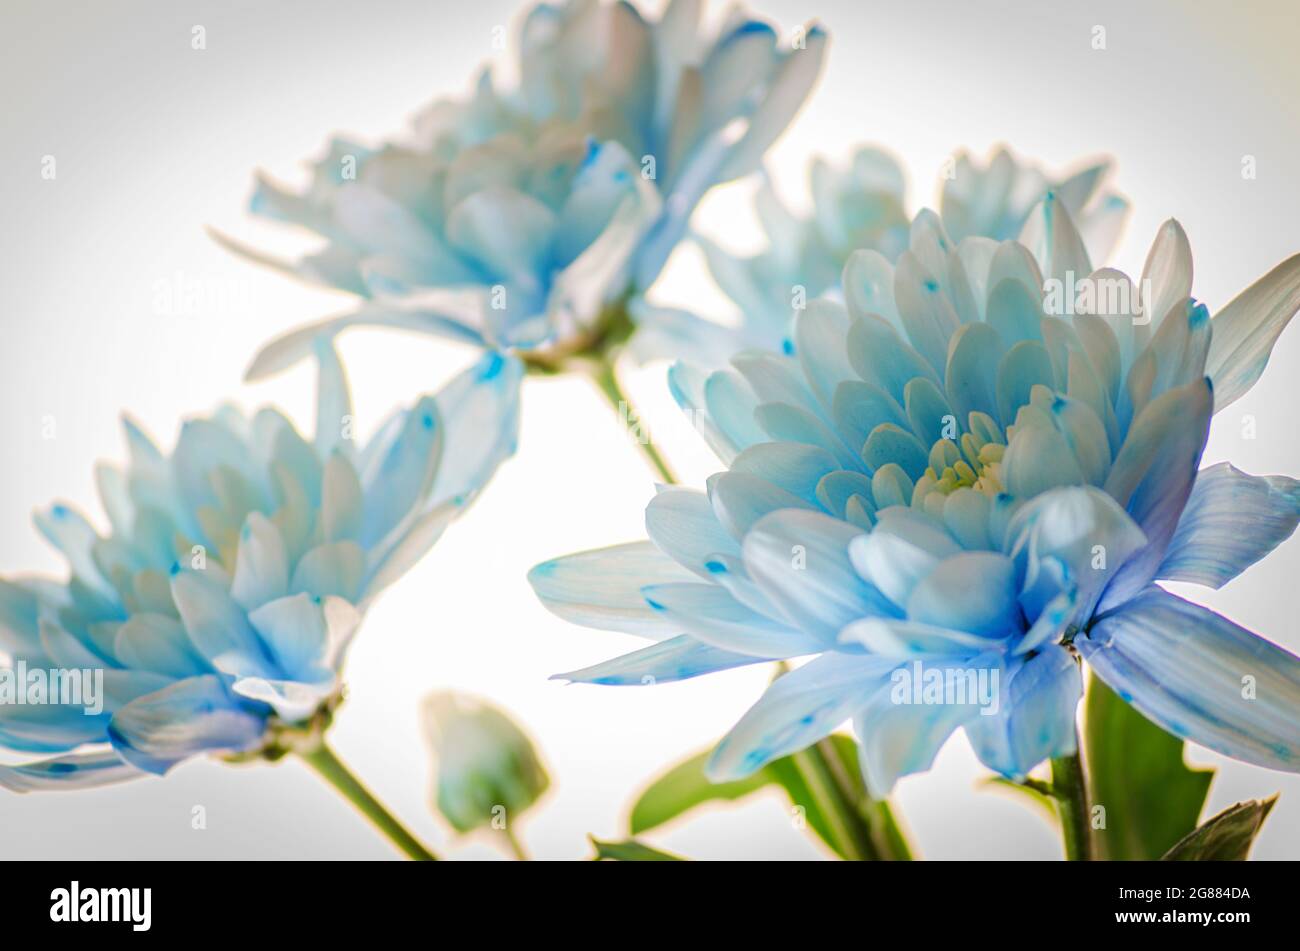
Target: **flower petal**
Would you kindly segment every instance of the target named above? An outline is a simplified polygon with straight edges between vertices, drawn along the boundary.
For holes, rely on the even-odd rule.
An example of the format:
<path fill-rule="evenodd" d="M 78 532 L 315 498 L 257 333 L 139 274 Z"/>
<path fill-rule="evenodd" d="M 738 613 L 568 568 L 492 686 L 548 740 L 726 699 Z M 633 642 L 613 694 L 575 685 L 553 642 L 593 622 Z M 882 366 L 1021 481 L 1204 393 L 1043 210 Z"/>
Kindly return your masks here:
<path fill-rule="evenodd" d="M 1085 637 L 1075 639 L 1075 645 L 1100 678 L 1124 699 L 1164 729 L 1223 754 L 1265 767 L 1300 773 L 1300 723 L 1295 714 L 1300 705 L 1300 658 L 1209 610 L 1152 587 L 1113 612 L 1100 618 Z"/>
<path fill-rule="evenodd" d="M 528 580 L 538 598 L 548 610 L 571 623 L 659 639 L 680 632 L 680 627 L 650 607 L 642 596 L 642 587 L 649 585 L 693 581 L 697 576 L 671 559 L 651 542 L 641 541 L 572 555 L 538 564 L 528 573 Z"/>
<path fill-rule="evenodd" d="M 975 717 L 965 724 L 966 733 L 977 755 L 985 766 L 1007 777 L 1021 779 L 1040 763 L 1049 758 L 1073 754 L 1076 750 L 1076 710 L 1082 695 L 1082 682 L 1077 661 L 1063 647 L 1051 646 L 1002 674 L 1006 681 L 1000 685 L 1001 699 L 996 713 Z"/>
<path fill-rule="evenodd" d="M 849 543 L 863 533 L 855 526 L 816 512 L 788 510 L 771 513 L 759 521 L 746 536 L 743 543 L 743 562 L 750 576 L 789 623 L 832 644 L 845 624 L 857 618 L 897 612 L 878 591 L 856 574 L 848 555 Z"/>
<path fill-rule="evenodd" d="M 706 768 L 712 782 L 735 781 L 751 774 L 770 761 L 803 749 L 823 738 L 861 709 L 873 694 L 887 685 L 889 673 L 898 665 L 894 659 L 827 653 L 778 678 L 717 746 Z"/>
<path fill-rule="evenodd" d="M 265 726 L 264 718 L 230 696 L 216 676 L 207 675 L 183 680 L 133 701 L 115 713 L 109 727 L 109 737 L 118 753 L 133 766 L 150 773 L 163 774 L 183 759 L 206 752 L 238 752 L 254 748 L 260 743 Z"/>
<path fill-rule="evenodd" d="M 1300 518 L 1300 481 L 1283 476 L 1251 476 L 1225 462 L 1199 472 L 1164 559 L 1155 576 L 1161 580 L 1188 581 L 1218 589 L 1266 555 L 1293 533 Z"/>
<path fill-rule="evenodd" d="M 100 787 L 137 778 L 141 775 L 140 770 L 124 761 L 114 750 L 92 753 L 74 754 L 18 765 L 0 765 L 0 787 L 19 793 L 34 791 L 69 791 Z"/>
<path fill-rule="evenodd" d="M 1235 297 L 1212 320 L 1213 335 L 1205 370 L 1215 384 L 1215 411 L 1223 409 L 1244 394 L 1262 374 L 1277 338 L 1300 307 L 1300 253 L 1284 261 Z"/>
<path fill-rule="evenodd" d="M 627 686 L 639 686 L 678 681 L 726 669 L 753 664 L 772 659 L 722 650 L 702 642 L 688 635 L 680 635 L 587 668 L 555 675 L 551 678 L 578 683 Z"/>

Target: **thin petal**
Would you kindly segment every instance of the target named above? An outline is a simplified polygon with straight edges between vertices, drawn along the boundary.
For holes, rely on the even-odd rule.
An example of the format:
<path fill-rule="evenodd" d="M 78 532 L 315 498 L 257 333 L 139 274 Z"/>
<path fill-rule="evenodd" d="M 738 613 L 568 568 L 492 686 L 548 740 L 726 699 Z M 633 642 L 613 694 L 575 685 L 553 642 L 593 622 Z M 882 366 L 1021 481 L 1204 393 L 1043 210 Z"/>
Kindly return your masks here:
<path fill-rule="evenodd" d="M 897 660 L 827 653 L 778 678 L 718 745 L 706 767 L 711 781 L 720 782 L 744 778 L 774 759 L 801 750 L 823 738 L 861 709 L 873 694 L 887 684 L 890 671 L 897 665 Z"/>
<path fill-rule="evenodd" d="M 1287 259 L 1238 295 L 1212 319 L 1213 336 L 1205 370 L 1214 383 L 1216 412 L 1228 406 L 1253 386 L 1267 364 L 1275 341 L 1300 307 L 1300 253 Z"/>
<path fill-rule="evenodd" d="M 1294 772 L 1300 771 L 1300 722 L 1295 715 L 1300 706 L 1300 658 L 1211 611 L 1153 587 L 1098 621 L 1085 638 L 1076 638 L 1075 645 L 1103 681 L 1147 717 L 1170 732 L 1221 753 L 1257 765 Z"/>
<path fill-rule="evenodd" d="M 1283 476 L 1251 476 L 1225 462 L 1200 471 L 1156 577 L 1162 580 L 1190 581 L 1218 589 L 1266 555 L 1293 533 L 1300 518 L 1300 481 Z"/>
<path fill-rule="evenodd" d="M 578 625 L 659 638 L 679 633 L 680 627 L 649 606 L 642 595 L 643 586 L 696 580 L 697 576 L 671 559 L 648 540 L 571 555 L 539 564 L 528 573 L 528 581 L 545 607 L 559 617 Z"/>

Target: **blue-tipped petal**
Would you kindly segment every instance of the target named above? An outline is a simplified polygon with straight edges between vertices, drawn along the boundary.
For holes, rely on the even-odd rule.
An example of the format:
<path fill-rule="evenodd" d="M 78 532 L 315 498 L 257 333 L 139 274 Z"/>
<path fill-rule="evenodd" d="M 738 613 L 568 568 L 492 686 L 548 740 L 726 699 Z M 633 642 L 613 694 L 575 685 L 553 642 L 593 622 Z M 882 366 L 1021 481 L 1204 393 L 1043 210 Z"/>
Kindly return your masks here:
<path fill-rule="evenodd" d="M 1199 472 L 1165 557 L 1156 574 L 1157 579 L 1194 582 L 1214 588 L 1220 588 L 1292 535 L 1300 518 L 1300 482 L 1285 476 L 1252 476 L 1222 462 Z"/>
<path fill-rule="evenodd" d="M 515 452 L 518 436 L 519 390 L 524 370 L 519 358 L 489 352 L 468 370 L 460 374 L 434 397 L 443 426 L 443 442 L 438 468 L 429 497 L 429 506 L 437 505 L 457 497 L 470 498 L 482 488 L 501 464 Z"/>
<path fill-rule="evenodd" d="M 739 555 L 739 545 L 720 523 L 706 495 L 698 491 L 676 487 L 669 487 L 658 493 L 648 504 L 645 515 L 647 532 L 657 547 L 679 564 L 706 578 L 710 575 L 705 563 L 715 554 Z"/>
<path fill-rule="evenodd" d="M 765 658 L 785 658 L 818 651 L 825 645 L 795 628 L 774 621 L 744 605 L 719 585 L 690 582 L 649 585 L 641 590 L 646 602 L 672 624 L 701 641 L 723 650 Z"/>
<path fill-rule="evenodd" d="M 650 542 L 643 541 L 576 554 L 539 564 L 528 573 L 528 581 L 545 607 L 560 618 L 585 626 L 646 636 L 658 639 L 677 633 L 680 628 L 646 603 L 640 589 L 647 584 L 666 584 L 698 580 L 697 576 L 671 559 Z"/>
<path fill-rule="evenodd" d="M 1245 762 L 1291 772 L 1300 771 L 1300 724 L 1294 712 L 1300 707 L 1300 658 L 1209 610 L 1152 587 L 1097 622 L 1085 637 L 1074 643 L 1099 677 L 1125 700 L 1168 732 Z"/>
<path fill-rule="evenodd" d="M 104 786 L 133 779 L 140 775 L 140 771 L 122 759 L 116 752 L 107 751 L 84 754 L 74 754 L 18 765 L 0 765 L 0 786 L 12 792 L 22 793 L 36 791 L 72 791 Z"/>
<path fill-rule="evenodd" d="M 770 761 L 802 749 L 823 738 L 861 709 L 872 695 L 882 689 L 897 661 L 885 658 L 825 654 L 778 678 L 718 745 L 708 763 L 707 772 L 712 781 L 721 782 L 746 777 Z"/>
<path fill-rule="evenodd" d="M 681 635 L 596 665 L 571 672 L 554 675 L 551 679 L 566 680 L 571 682 L 619 686 L 641 686 L 678 681 L 717 671 L 761 662 L 772 659 L 723 650 L 704 643 L 688 635 Z"/>

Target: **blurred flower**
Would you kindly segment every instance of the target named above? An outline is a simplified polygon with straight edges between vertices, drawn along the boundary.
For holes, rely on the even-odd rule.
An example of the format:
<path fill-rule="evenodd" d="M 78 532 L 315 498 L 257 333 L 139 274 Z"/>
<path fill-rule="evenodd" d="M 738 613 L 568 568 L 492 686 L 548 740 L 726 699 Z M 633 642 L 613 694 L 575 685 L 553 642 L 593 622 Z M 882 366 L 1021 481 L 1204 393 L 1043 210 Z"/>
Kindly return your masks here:
<path fill-rule="evenodd" d="M 436 808 L 458 832 L 463 834 L 487 826 L 514 836 L 510 827 L 517 817 L 537 801 L 550 785 L 548 776 L 531 741 L 505 713 L 481 699 L 445 691 L 428 695 L 423 704 L 424 729 L 434 752 L 436 775 Z"/>
<path fill-rule="evenodd" d="M 747 258 L 731 254 L 704 236 L 697 236 L 714 280 L 739 308 L 739 326 L 725 329 L 715 324 L 698 335 L 712 347 L 690 351 L 695 362 L 719 365 L 747 347 L 777 350 L 791 347 L 791 315 L 801 306 L 794 295 L 808 301 L 828 291 L 838 291 L 842 271 L 853 250 L 874 249 L 893 263 L 908 246 L 909 219 L 905 207 L 905 183 L 902 169 L 892 156 L 874 147 L 860 147 L 843 171 L 818 158 L 811 163 L 809 176 L 813 210 L 805 219 L 790 211 L 765 177 L 754 202 L 767 239 L 767 249 Z M 1002 241 L 1018 236 L 1033 207 L 1050 191 L 1074 218 L 1091 254 L 1103 262 L 1113 249 L 1128 212 L 1128 201 L 1102 188 L 1112 163 L 1100 160 L 1061 180 L 1052 180 L 1036 167 L 1017 160 L 1006 148 L 999 148 L 983 168 L 963 152 L 954 157 L 950 175 L 944 177 L 939 209 L 945 230 L 955 243 L 973 235 Z"/>
<path fill-rule="evenodd" d="M 522 20 L 516 89 L 500 89 L 486 70 L 468 101 L 439 101 L 418 118 L 408 139 L 371 150 L 343 140 L 334 141 L 301 195 L 261 178 L 251 207 L 259 214 L 304 226 L 327 239 L 323 249 L 293 264 L 280 264 L 223 238 L 235 250 L 363 298 L 357 311 L 292 333 L 268 345 L 249 371 L 253 378 L 276 371 L 310 353 L 311 338 L 359 323 L 398 326 L 501 349 L 527 351 L 531 360 L 558 369 L 569 356 L 598 353 L 632 334 L 625 301 L 653 283 L 702 195 L 714 185 L 751 172 L 806 98 L 820 71 L 827 36 L 815 25 L 796 31 L 793 39 L 779 39 L 774 28 L 734 10 L 715 36 L 704 31 L 699 0 L 672 0 L 659 21 L 646 20 L 630 3 L 574 0 L 560 5 L 538 4 Z M 660 338 L 680 329 L 658 328 Z"/>
<path fill-rule="evenodd" d="M 650 637 L 654 645 L 564 677 L 602 685 L 663 682 L 778 658 L 817 656 L 775 682 L 717 748 L 709 770 L 717 780 L 739 777 L 823 737 L 844 720 L 854 719 L 869 788 L 883 794 L 903 775 L 927 769 L 946 738 L 961 727 L 988 768 L 1020 778 L 1043 759 L 1074 752 L 1080 654 L 1104 682 L 1165 730 L 1249 763 L 1300 771 L 1300 660 L 1221 616 L 1161 589 L 1156 580 L 1223 585 L 1292 534 L 1300 514 L 1300 483 L 1286 477 L 1252 477 L 1224 463 L 1197 472 L 1211 417 L 1254 385 L 1278 335 L 1300 305 L 1300 254 L 1284 262 L 1229 303 L 1214 319 L 1190 298 L 1193 262 L 1183 229 L 1169 220 L 1154 242 L 1139 286 L 1115 270 L 1093 270 L 1068 210 L 1050 193 L 1027 222 L 1019 242 L 972 237 L 954 245 L 933 212 L 919 214 L 896 266 L 874 249 L 853 252 L 842 276 L 845 303 L 815 301 L 795 320 L 795 356 L 751 351 L 713 374 L 674 366 L 674 390 L 729 468 L 708 480 L 707 493 L 667 487 L 647 507 L 647 541 L 562 558 L 534 568 L 530 581 L 548 609 L 577 623 Z M 999 686 L 990 704 L 947 694 L 986 675 Z M 943 688 L 917 702 L 915 677 Z"/>
<path fill-rule="evenodd" d="M 281 734 L 327 716 L 337 702 L 343 657 L 371 600 L 424 554 L 514 449 L 516 393 L 523 370 L 517 361 L 490 354 L 442 390 L 391 416 L 366 445 L 356 446 L 347 384 L 333 349 L 321 343 L 316 435 L 307 442 L 277 410 L 263 408 L 250 421 L 231 406 L 184 424 L 173 455 L 165 457 L 132 421 L 125 422 L 131 461 L 125 470 L 103 464 L 96 474 L 111 530 L 102 537 L 83 516 L 60 504 L 35 517 L 39 530 L 70 562 L 69 581 L 0 580 L 0 646 L 13 664 L 32 669 L 103 672 L 103 709 L 51 697 L 44 703 L 0 706 L 0 745 L 16 751 L 57 755 L 22 766 L 0 766 L 0 784 L 14 790 L 82 788 L 164 771 L 188 757 L 209 752 L 271 754 Z"/>

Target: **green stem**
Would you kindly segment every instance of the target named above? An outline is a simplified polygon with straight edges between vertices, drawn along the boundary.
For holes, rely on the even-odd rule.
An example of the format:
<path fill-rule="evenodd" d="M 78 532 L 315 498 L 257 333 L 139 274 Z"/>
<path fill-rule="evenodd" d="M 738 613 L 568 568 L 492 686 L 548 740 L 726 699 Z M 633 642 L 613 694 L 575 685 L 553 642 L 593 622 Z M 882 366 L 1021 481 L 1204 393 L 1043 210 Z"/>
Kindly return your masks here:
<path fill-rule="evenodd" d="M 509 825 L 501 831 L 511 854 L 517 861 L 528 861 L 529 857 L 525 849 L 511 827 Z"/>
<path fill-rule="evenodd" d="M 1052 787 L 1060 815 L 1066 858 L 1071 861 L 1090 861 L 1093 857 L 1090 821 L 1090 809 L 1083 763 L 1080 752 L 1070 756 L 1051 759 Z"/>
<path fill-rule="evenodd" d="M 427 849 L 376 799 L 323 741 L 312 751 L 299 753 L 303 760 L 362 812 L 379 831 L 410 858 L 419 861 L 437 861 L 437 856 Z"/>
<path fill-rule="evenodd" d="M 839 761 L 833 751 L 828 755 L 822 741 L 792 755 L 791 760 L 800 773 L 821 814 L 831 826 L 830 831 L 842 856 L 853 861 L 872 861 L 881 859 L 864 817 L 854 806 L 854 797 L 847 795 L 832 764 Z"/>
<path fill-rule="evenodd" d="M 591 379 L 624 423 L 639 422 L 639 415 L 619 383 L 615 369 L 616 360 L 614 354 L 606 354 L 592 366 Z M 646 459 L 665 483 L 676 484 L 677 478 L 652 443 L 649 432 L 641 425 L 638 432 L 630 432 L 629 436 L 637 443 Z"/>

